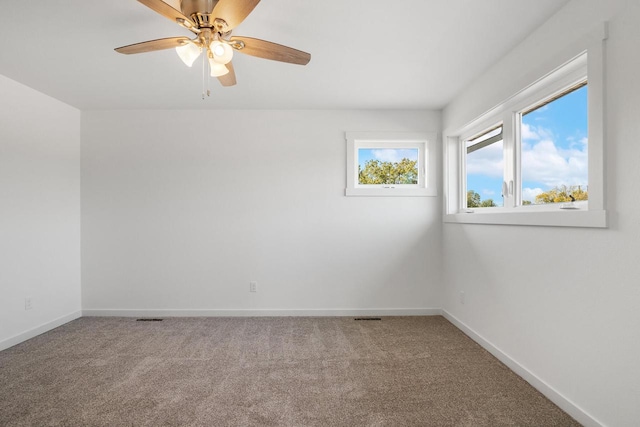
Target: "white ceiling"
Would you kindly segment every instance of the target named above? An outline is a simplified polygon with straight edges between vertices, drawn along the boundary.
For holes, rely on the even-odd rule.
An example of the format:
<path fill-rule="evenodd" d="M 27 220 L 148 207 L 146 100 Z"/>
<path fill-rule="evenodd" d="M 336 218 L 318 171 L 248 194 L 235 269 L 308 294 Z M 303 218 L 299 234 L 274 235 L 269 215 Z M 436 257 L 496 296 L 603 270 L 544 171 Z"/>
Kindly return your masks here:
<path fill-rule="evenodd" d="M 0 0 L 0 74 L 4 75 L 80 109 L 258 109 L 267 108 L 326 109 L 438 109 L 444 106 L 476 76 L 511 49 L 565 4 L 567 0 L 263 0 L 243 23 L 234 30 L 234 34 L 259 38 L 290 46 L 311 53 L 311 62 L 306 66 L 279 63 L 236 53 L 234 63 L 238 85 L 224 89 L 214 78 L 211 82 L 212 97 L 202 101 L 202 70 L 198 62 L 190 69 L 182 63 L 173 49 L 135 55 L 117 54 L 113 48 L 152 39 L 193 34 L 134 0 Z"/>

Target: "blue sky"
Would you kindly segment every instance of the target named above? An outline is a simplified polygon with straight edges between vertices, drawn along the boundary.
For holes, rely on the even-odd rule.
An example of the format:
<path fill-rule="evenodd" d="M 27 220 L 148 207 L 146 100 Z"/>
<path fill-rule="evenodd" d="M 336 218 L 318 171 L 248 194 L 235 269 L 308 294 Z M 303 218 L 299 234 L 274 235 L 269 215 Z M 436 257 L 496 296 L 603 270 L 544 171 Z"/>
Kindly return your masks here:
<path fill-rule="evenodd" d="M 374 159 L 384 162 L 390 162 L 394 163 L 399 162 L 404 158 L 411 160 L 418 160 L 418 149 L 416 148 L 401 149 L 385 148 L 360 148 L 358 151 L 358 164 L 363 169 L 367 161 Z"/>
<path fill-rule="evenodd" d="M 580 184 L 584 188 L 588 185 L 587 161 L 587 87 L 585 86 L 524 116 L 522 122 L 522 160 L 523 200 L 535 201 L 535 196 L 556 186 L 563 185 L 571 186 Z M 492 198 L 497 205 L 502 206 L 501 190 L 503 178 L 502 143 L 498 142 L 467 155 L 467 189 L 477 191 L 483 199 Z"/>

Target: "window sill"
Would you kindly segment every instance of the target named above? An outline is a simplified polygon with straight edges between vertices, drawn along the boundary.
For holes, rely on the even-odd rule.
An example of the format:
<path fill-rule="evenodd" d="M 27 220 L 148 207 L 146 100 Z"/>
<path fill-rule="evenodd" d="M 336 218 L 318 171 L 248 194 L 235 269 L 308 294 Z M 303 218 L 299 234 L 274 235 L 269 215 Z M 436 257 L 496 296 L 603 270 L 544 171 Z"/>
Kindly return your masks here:
<path fill-rule="evenodd" d="M 607 216 L 605 210 L 563 210 L 559 210 L 531 211 L 533 210 L 521 211 L 496 212 L 494 209 L 490 212 L 477 212 L 446 214 L 444 217 L 444 223 L 479 224 L 509 225 L 544 226 L 571 227 L 607 228 Z"/>
<path fill-rule="evenodd" d="M 392 197 L 433 197 L 437 196 L 437 192 L 435 189 L 423 188 L 385 188 L 378 187 L 374 188 L 345 188 L 345 196 L 351 196 Z"/>

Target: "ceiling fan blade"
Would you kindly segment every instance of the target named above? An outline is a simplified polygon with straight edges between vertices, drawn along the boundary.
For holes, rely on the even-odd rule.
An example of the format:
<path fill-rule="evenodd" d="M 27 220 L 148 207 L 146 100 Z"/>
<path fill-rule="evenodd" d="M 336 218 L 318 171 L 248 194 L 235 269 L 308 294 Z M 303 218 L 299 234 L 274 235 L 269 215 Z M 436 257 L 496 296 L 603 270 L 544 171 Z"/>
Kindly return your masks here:
<path fill-rule="evenodd" d="M 228 30 L 231 30 L 239 25 L 252 11 L 261 0 L 219 0 L 212 12 L 213 17 L 224 19 L 228 26 Z"/>
<path fill-rule="evenodd" d="M 168 49 L 177 47 L 190 40 L 188 37 L 173 37 L 171 38 L 166 38 L 142 42 L 121 47 L 115 48 L 116 52 L 124 54 L 134 54 L 147 52 Z"/>
<path fill-rule="evenodd" d="M 238 51 L 249 55 L 267 59 L 301 65 L 305 65 L 312 59 L 310 54 L 296 49 L 259 39 L 247 37 L 237 37 L 233 36 L 230 40 L 244 43 L 244 47 L 238 49 Z"/>
<path fill-rule="evenodd" d="M 137 0 L 141 3 L 158 13 L 169 19 L 174 22 L 179 23 L 178 19 L 183 20 L 185 24 L 184 26 L 190 29 L 196 27 L 195 23 L 191 19 L 187 17 L 179 11 L 174 8 L 161 0 Z"/>
<path fill-rule="evenodd" d="M 232 62 L 230 62 L 226 64 L 226 66 L 229 71 L 228 73 L 222 76 L 218 77 L 218 79 L 222 85 L 226 87 L 235 85 L 236 83 L 236 78 Z"/>

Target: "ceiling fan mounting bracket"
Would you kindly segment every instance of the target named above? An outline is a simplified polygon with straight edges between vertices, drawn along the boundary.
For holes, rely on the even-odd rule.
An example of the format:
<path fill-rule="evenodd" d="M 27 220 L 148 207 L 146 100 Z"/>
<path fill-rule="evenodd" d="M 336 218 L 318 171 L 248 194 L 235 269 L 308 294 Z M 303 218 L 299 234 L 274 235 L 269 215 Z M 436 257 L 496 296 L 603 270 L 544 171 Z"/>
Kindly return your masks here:
<path fill-rule="evenodd" d="M 200 29 L 195 26 L 194 22 L 181 18 L 176 18 L 176 23 L 181 26 L 195 33 L 199 33 Z"/>
<path fill-rule="evenodd" d="M 239 40 L 232 40 L 228 41 L 228 43 L 231 47 L 237 50 L 241 50 L 245 47 L 245 43 L 243 41 Z"/>
<path fill-rule="evenodd" d="M 229 33 L 232 32 L 227 23 L 224 19 L 220 18 L 215 18 L 214 22 L 214 26 L 218 32 L 218 33 L 222 34 Z"/>

